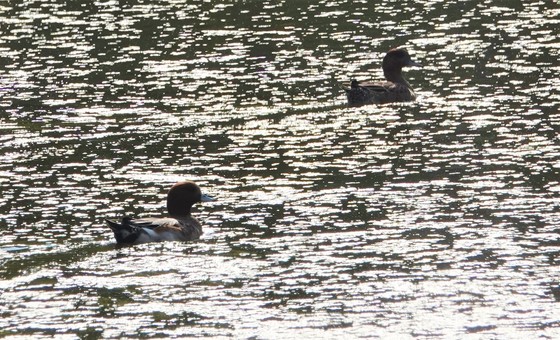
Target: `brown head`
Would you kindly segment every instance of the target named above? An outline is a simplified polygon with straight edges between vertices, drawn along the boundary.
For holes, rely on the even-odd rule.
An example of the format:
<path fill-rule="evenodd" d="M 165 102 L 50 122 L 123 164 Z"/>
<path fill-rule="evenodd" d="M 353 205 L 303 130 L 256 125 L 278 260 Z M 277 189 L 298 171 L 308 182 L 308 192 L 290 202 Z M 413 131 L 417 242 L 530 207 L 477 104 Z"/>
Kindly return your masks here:
<path fill-rule="evenodd" d="M 383 60 L 383 68 L 384 74 L 387 80 L 393 82 L 402 82 L 407 83 L 402 76 L 401 71 L 403 67 L 412 66 L 416 66 L 421 67 L 422 65 L 413 61 L 412 60 L 407 50 L 403 48 L 396 48 L 389 50 Z"/>
<path fill-rule="evenodd" d="M 171 216 L 189 216 L 192 205 L 198 202 L 211 201 L 215 199 L 202 193 L 200 187 L 191 181 L 182 181 L 184 182 L 179 182 L 172 186 L 168 193 L 167 200 L 167 205 L 168 211 Z"/>

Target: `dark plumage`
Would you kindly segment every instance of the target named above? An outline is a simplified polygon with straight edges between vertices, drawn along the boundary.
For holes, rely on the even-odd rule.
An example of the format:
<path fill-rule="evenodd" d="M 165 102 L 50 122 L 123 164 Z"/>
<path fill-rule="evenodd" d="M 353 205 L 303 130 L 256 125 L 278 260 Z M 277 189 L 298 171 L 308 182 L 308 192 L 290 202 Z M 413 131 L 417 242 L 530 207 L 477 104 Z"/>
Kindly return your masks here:
<path fill-rule="evenodd" d="M 120 223 L 110 220 L 106 220 L 113 233 L 118 244 L 138 244 L 150 242 L 167 241 L 186 241 L 198 239 L 202 234 L 202 225 L 192 216 L 190 211 L 193 204 L 200 202 L 210 201 L 215 200 L 211 197 L 201 193 L 200 188 L 194 182 L 188 181 L 176 183 L 170 190 L 167 197 L 167 206 L 170 217 L 133 219 L 129 217 L 124 217 Z"/>
<path fill-rule="evenodd" d="M 353 79 L 350 84 L 346 83 L 343 87 L 347 94 L 348 104 L 351 106 L 359 106 L 369 104 L 383 104 L 393 102 L 399 102 L 414 101 L 416 96 L 410 85 L 402 75 L 402 68 L 409 66 L 417 66 L 421 67 L 421 65 L 411 60 L 411 58 L 406 49 L 391 49 L 384 58 L 382 66 L 386 82 L 373 83 L 371 82 L 359 82 Z"/>

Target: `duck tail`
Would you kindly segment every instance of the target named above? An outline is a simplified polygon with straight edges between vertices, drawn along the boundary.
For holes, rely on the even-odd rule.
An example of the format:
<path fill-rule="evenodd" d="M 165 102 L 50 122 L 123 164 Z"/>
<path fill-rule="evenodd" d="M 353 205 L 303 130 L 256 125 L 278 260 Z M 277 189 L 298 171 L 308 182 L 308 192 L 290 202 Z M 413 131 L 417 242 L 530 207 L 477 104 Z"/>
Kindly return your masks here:
<path fill-rule="evenodd" d="M 353 89 L 359 87 L 359 82 L 355 79 L 351 79 L 351 81 L 349 82 L 345 82 L 341 84 L 339 84 L 339 87 L 345 91 L 347 93 L 351 91 Z"/>
<path fill-rule="evenodd" d="M 137 237 L 138 232 L 138 228 L 130 224 L 130 218 L 123 218 L 121 223 L 106 219 L 106 221 L 109 227 L 113 232 L 117 243 L 130 243 L 130 240 Z"/>

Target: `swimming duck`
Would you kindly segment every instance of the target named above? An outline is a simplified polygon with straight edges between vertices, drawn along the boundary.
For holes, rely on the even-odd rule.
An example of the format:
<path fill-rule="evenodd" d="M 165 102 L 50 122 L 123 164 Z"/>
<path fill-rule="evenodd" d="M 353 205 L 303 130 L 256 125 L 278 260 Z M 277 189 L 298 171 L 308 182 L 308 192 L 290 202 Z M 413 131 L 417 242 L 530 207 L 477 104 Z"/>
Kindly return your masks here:
<path fill-rule="evenodd" d="M 113 233 L 118 244 L 138 244 L 151 242 L 168 241 L 187 241 L 199 239 L 202 234 L 202 227 L 199 221 L 191 216 L 191 209 L 192 205 L 198 202 L 214 201 L 214 198 L 202 193 L 198 185 L 191 181 L 179 182 L 172 186 L 167 195 L 167 206 L 169 217 L 132 219 L 128 217 L 123 218 L 120 223 L 110 220 L 106 220 Z"/>
<path fill-rule="evenodd" d="M 359 82 L 353 79 L 350 84 L 347 83 L 343 85 L 350 106 L 359 106 L 369 104 L 383 104 L 393 102 L 400 102 L 413 101 L 417 98 L 410 85 L 402 75 L 402 67 L 415 66 L 421 67 L 422 65 L 413 61 L 412 60 L 407 50 L 403 48 L 390 49 L 384 58 L 382 66 L 386 82 L 375 83 L 367 82 Z"/>

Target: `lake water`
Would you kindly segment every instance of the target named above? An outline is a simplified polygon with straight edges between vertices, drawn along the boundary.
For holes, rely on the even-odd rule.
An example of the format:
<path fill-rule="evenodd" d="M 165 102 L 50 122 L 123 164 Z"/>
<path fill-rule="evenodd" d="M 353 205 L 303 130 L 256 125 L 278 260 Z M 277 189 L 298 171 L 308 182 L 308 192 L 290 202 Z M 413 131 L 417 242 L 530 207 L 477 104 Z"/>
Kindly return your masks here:
<path fill-rule="evenodd" d="M 371 1 L 87 1 L 33 0 L 2 2 L 0 15 L 0 337 L 69 338 L 132 338 L 197 337 L 257 339 L 424 338 L 512 339 L 560 337 L 560 104 L 560 6 L 557 1 L 389 1 L 382 3 Z M 174 182 L 191 179 L 219 201 L 198 205 L 193 213 L 204 225 L 205 234 L 199 242 L 170 242 L 118 248 L 104 218 L 165 215 L 165 193 Z M 382 79 L 381 62 L 386 50 L 402 45 L 425 67 L 408 69 L 405 75 L 418 94 L 417 102 L 348 108 L 340 83 L 352 79 Z"/>

